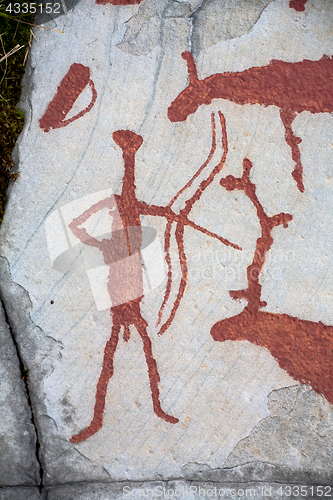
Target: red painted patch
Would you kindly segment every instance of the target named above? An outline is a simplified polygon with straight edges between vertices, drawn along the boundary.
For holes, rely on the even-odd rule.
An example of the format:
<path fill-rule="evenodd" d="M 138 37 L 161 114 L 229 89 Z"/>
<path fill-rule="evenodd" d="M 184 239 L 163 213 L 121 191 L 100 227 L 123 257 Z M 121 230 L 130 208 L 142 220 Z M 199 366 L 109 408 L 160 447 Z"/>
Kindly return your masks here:
<path fill-rule="evenodd" d="M 294 9 L 295 10 L 300 12 L 305 11 L 305 4 L 306 4 L 308 0 L 291 0 L 289 3 L 289 7 Z"/>
<path fill-rule="evenodd" d="M 304 191 L 301 159 L 298 145 L 302 140 L 295 136 L 291 126 L 297 114 L 306 111 L 313 113 L 333 113 L 333 59 L 324 55 L 319 61 L 304 60 L 296 63 L 290 63 L 273 59 L 268 66 L 250 68 L 241 72 L 215 74 L 208 77 L 203 80 L 199 80 L 192 54 L 186 51 L 181 56 L 187 61 L 190 78 L 190 82 L 187 88 L 181 92 L 168 109 L 168 117 L 172 122 L 183 121 L 203 104 L 210 104 L 213 99 L 219 98 L 228 100 L 240 105 L 249 104 L 259 104 L 263 106 L 277 106 L 280 110 L 280 115 L 285 128 L 286 143 L 292 148 L 292 157 L 295 163 L 295 168 L 292 174 L 300 191 Z"/>
<path fill-rule="evenodd" d="M 81 65 L 83 64 L 73 63 L 58 88 L 56 95 L 50 103 L 44 116 L 39 120 L 40 124 L 40 128 L 47 132 L 52 129 L 64 127 L 83 116 L 91 110 L 97 99 L 97 93 L 93 82 L 90 78 L 90 71 L 88 67 Z M 83 110 L 72 118 L 65 120 L 66 116 L 72 108 L 76 100 L 88 84 L 91 87 L 92 97 L 90 104 Z"/>

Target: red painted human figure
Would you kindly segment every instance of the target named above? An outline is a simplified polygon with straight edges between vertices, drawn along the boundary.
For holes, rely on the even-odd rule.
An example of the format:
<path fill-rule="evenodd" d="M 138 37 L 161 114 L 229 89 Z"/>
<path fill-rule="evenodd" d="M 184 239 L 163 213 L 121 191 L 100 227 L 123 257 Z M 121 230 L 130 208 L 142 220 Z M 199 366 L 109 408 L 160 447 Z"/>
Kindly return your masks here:
<path fill-rule="evenodd" d="M 142 213 L 135 195 L 134 170 L 135 153 L 142 143 L 142 138 L 133 132 L 121 130 L 113 133 L 113 138 L 123 151 L 125 170 L 121 195 L 112 196 L 95 204 L 80 216 L 72 221 L 69 226 L 74 235 L 84 243 L 98 248 L 102 251 L 105 263 L 109 268 L 108 290 L 112 304 L 119 304 L 111 307 L 112 323 L 111 337 L 105 347 L 102 371 L 97 386 L 93 421 L 86 429 L 71 438 L 71 442 L 77 443 L 86 439 L 97 432 L 102 426 L 104 409 L 108 383 L 114 372 L 113 359 L 118 343 L 120 330 L 124 326 L 124 340 L 128 342 L 130 334 L 129 325 L 134 325 L 141 337 L 147 365 L 154 410 L 157 416 L 171 423 L 177 423 L 178 419 L 164 412 L 161 406 L 158 385 L 160 379 L 156 362 L 152 353 L 152 344 L 147 332 L 147 323 L 141 315 L 140 304 L 143 294 L 141 261 L 140 256 L 141 242 L 142 238 L 140 217 Z M 112 229 L 115 233 L 115 237 L 100 241 L 90 236 L 85 229 L 80 227 L 91 215 L 104 208 L 112 210 L 118 209 L 120 217 L 117 218 L 117 212 L 109 212 L 113 217 L 113 225 Z M 137 296 L 132 300 L 126 302 L 126 297 L 132 295 Z M 135 228 L 130 239 L 128 228 Z M 111 266 L 115 262 L 119 265 Z"/>
<path fill-rule="evenodd" d="M 163 216 L 169 222 L 175 222 L 183 227 L 187 225 L 217 239 L 226 245 L 230 245 L 239 248 L 223 238 L 199 226 L 188 219 L 189 210 L 185 213 L 178 215 L 174 213 L 169 205 L 165 207 L 153 205 L 137 200 L 135 190 L 135 154 L 142 143 L 142 137 L 128 130 L 119 130 L 113 133 L 113 139 L 123 152 L 124 166 L 124 172 L 121 195 L 114 195 L 93 205 L 70 223 L 69 227 L 75 236 L 83 243 L 98 248 L 103 254 L 105 264 L 109 267 L 108 291 L 112 305 L 111 309 L 112 323 L 111 336 L 105 347 L 102 371 L 97 386 L 93 419 L 88 427 L 71 438 L 71 442 L 76 443 L 83 441 L 94 434 L 102 427 L 104 409 L 108 383 L 114 372 L 113 358 L 118 344 L 120 330 L 124 327 L 124 340 L 128 342 L 130 335 L 130 325 L 135 326 L 142 340 L 147 366 L 154 411 L 157 416 L 170 423 L 176 424 L 179 420 L 163 411 L 161 405 L 158 384 L 160 380 L 157 365 L 152 352 L 152 344 L 147 332 L 147 323 L 142 316 L 140 306 L 143 295 L 142 270 L 140 252 L 142 240 L 141 223 L 140 217 L 144 215 Z M 99 240 L 88 234 L 85 228 L 81 227 L 92 215 L 105 208 L 109 210 L 113 217 L 112 232 L 112 238 Z M 170 319 L 168 326 L 172 323 Z"/>

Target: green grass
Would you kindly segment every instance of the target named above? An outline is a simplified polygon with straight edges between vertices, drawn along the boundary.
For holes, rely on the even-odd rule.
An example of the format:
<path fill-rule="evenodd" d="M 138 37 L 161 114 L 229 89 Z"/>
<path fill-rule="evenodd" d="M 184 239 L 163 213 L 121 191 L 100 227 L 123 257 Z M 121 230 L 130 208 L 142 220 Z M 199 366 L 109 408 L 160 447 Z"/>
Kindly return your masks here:
<path fill-rule="evenodd" d="M 15 107 L 20 99 L 21 88 L 20 84 L 24 70 L 23 64 L 31 35 L 29 25 L 17 22 L 16 20 L 5 17 L 6 13 L 5 9 L 9 2 L 8 0 L 1 1 L 0 14 L 0 59 L 17 45 L 25 46 L 13 54 L 0 63 L 0 177 L 0 225 L 3 218 L 6 200 L 6 192 L 11 181 L 15 179 L 18 175 L 11 171 L 14 165 L 11 155 L 18 136 L 22 130 L 24 121 L 24 114 Z M 15 18 L 29 23 L 33 23 L 33 15 L 20 15 L 10 14 Z"/>

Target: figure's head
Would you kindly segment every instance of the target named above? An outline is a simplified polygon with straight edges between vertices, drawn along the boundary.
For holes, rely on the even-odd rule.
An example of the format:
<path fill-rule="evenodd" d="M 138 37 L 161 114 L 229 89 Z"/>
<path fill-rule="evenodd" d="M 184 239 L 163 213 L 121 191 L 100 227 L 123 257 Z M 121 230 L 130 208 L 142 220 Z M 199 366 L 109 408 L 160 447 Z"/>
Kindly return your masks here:
<path fill-rule="evenodd" d="M 113 139 L 116 143 L 123 151 L 123 153 L 135 153 L 139 148 L 142 144 L 143 140 L 141 136 L 134 133 L 134 132 L 127 130 L 116 130 L 112 135 Z"/>
<path fill-rule="evenodd" d="M 201 104 L 210 104 L 211 100 L 210 96 L 210 92 L 204 81 L 198 79 L 196 67 L 192 54 L 188 51 L 182 52 L 182 57 L 187 63 L 190 82 L 187 88 L 182 91 L 174 101 L 173 101 L 168 109 L 168 117 L 171 122 L 185 121 L 189 115 L 195 112 Z"/>

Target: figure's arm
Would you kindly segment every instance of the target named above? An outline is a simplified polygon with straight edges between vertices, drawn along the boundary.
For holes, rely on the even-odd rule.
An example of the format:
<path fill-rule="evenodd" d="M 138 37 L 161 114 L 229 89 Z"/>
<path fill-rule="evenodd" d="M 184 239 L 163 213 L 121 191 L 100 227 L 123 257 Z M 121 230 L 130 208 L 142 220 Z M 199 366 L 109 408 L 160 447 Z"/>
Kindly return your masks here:
<path fill-rule="evenodd" d="M 238 250 L 242 250 L 242 248 L 226 239 L 202 227 L 191 221 L 186 217 L 184 221 L 184 225 L 187 225 L 211 237 L 217 239 L 221 242 L 227 246 L 230 246 Z"/>
<path fill-rule="evenodd" d="M 184 226 L 186 225 L 207 235 L 213 238 L 217 239 L 224 244 L 232 247 L 241 251 L 241 247 L 218 235 L 200 226 L 188 219 L 187 215 L 182 212 L 178 215 L 173 212 L 170 207 L 166 207 L 153 205 L 149 205 L 144 202 L 139 202 L 139 206 L 141 210 L 141 215 L 148 215 L 165 217 L 169 222 L 182 222 Z"/>
<path fill-rule="evenodd" d="M 178 220 L 178 216 L 172 210 L 169 206 L 166 207 L 162 206 L 152 205 L 145 203 L 147 202 L 138 201 L 138 207 L 141 215 L 145 215 L 158 216 L 164 217 L 168 220 L 175 222 L 179 221 Z"/>
<path fill-rule="evenodd" d="M 100 241 L 88 234 L 85 228 L 78 227 L 88 220 L 92 215 L 105 208 L 113 209 L 116 205 L 115 201 L 113 197 L 109 197 L 96 203 L 86 210 L 79 216 L 72 221 L 68 226 L 74 235 L 83 243 L 91 246 L 100 247 Z"/>

